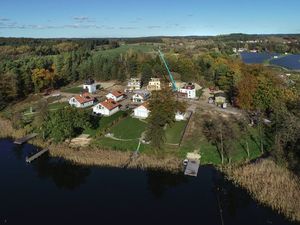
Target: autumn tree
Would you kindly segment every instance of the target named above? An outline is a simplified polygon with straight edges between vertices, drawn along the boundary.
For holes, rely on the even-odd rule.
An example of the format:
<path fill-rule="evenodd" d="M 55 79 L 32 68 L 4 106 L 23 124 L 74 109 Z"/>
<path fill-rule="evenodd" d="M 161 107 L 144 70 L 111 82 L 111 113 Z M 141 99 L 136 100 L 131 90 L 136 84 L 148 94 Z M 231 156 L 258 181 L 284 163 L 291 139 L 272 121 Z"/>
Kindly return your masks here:
<path fill-rule="evenodd" d="M 148 126 L 146 132 L 146 139 L 151 142 L 152 146 L 157 149 L 161 149 L 163 144 L 165 140 L 165 130 L 166 126 L 171 125 L 174 121 L 175 117 L 175 113 L 179 110 L 181 111 L 185 111 L 185 105 L 180 102 L 177 102 L 174 97 L 172 92 L 169 88 L 160 91 L 156 91 L 152 92 L 152 95 L 149 104 L 150 114 L 148 122 Z"/>

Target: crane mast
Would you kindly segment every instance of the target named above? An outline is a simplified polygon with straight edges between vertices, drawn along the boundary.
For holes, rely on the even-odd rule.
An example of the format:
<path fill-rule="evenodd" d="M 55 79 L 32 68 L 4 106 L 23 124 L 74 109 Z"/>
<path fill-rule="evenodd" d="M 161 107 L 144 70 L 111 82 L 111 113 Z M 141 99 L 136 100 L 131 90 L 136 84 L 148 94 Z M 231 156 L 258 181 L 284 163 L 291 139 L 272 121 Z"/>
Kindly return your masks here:
<path fill-rule="evenodd" d="M 158 51 L 159 55 L 164 64 L 164 65 L 166 68 L 171 81 L 172 86 L 172 90 L 175 91 L 177 91 L 177 87 L 174 79 L 172 74 L 169 69 L 168 65 L 164 57 L 164 55 L 159 49 Z"/>

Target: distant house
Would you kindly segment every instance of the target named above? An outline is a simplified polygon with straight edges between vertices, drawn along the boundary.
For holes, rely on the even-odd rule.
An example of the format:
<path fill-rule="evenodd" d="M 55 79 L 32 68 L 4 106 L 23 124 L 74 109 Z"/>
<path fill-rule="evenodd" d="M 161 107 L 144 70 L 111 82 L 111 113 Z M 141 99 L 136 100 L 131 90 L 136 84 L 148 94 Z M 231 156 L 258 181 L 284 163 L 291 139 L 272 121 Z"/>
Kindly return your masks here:
<path fill-rule="evenodd" d="M 75 107 L 78 108 L 83 108 L 91 106 L 94 104 L 94 100 L 96 100 L 87 93 L 84 93 L 73 97 L 69 99 L 69 103 L 70 105 Z"/>
<path fill-rule="evenodd" d="M 186 112 L 182 112 L 184 113 L 177 111 L 179 112 L 176 112 L 175 116 L 175 120 L 178 121 L 186 120 L 187 118 L 187 113 Z"/>
<path fill-rule="evenodd" d="M 216 105 L 220 105 L 221 107 L 225 102 L 226 104 L 226 94 L 222 92 L 218 92 L 220 93 L 216 93 L 214 96 L 214 101 Z"/>
<path fill-rule="evenodd" d="M 131 78 L 128 82 L 127 87 L 127 91 L 129 91 L 140 90 L 141 86 L 141 80 L 138 78 Z"/>
<path fill-rule="evenodd" d="M 134 109 L 134 117 L 144 119 L 148 117 L 150 113 L 149 107 L 147 102 L 143 103 L 143 104 L 139 106 Z"/>
<path fill-rule="evenodd" d="M 113 91 L 108 94 L 106 96 L 107 99 L 112 99 L 117 102 L 123 100 L 125 98 L 125 94 L 121 91 Z"/>
<path fill-rule="evenodd" d="M 187 83 L 189 84 L 184 84 L 182 88 L 179 89 L 179 93 L 181 93 L 184 97 L 189 98 L 191 99 L 196 98 L 196 92 L 195 85 L 191 83 Z"/>
<path fill-rule="evenodd" d="M 93 79 L 87 79 L 83 85 L 83 89 L 86 90 L 87 90 L 88 93 L 95 93 L 96 91 L 96 85 Z"/>
<path fill-rule="evenodd" d="M 161 85 L 160 78 L 151 78 L 147 86 L 147 90 L 150 91 L 156 91 L 161 90 Z"/>
<path fill-rule="evenodd" d="M 150 96 L 150 95 L 149 91 L 145 90 L 137 90 L 139 91 L 135 91 L 135 93 L 132 97 L 132 102 L 135 103 L 144 103 Z"/>
<path fill-rule="evenodd" d="M 120 110 L 120 107 L 121 105 L 112 99 L 108 99 L 104 101 L 100 103 L 99 103 L 93 107 L 93 112 L 98 115 L 108 116 L 112 115 Z"/>

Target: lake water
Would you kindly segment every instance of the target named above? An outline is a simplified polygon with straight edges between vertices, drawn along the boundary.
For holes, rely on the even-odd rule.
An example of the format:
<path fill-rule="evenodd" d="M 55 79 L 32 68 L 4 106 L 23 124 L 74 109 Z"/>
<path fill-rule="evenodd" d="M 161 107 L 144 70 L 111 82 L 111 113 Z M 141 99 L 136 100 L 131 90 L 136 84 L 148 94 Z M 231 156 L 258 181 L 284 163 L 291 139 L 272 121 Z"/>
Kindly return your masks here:
<path fill-rule="evenodd" d="M 265 224 L 286 225 L 294 224 L 270 209 L 258 204 L 243 190 L 224 179 L 222 175 L 212 167 L 207 166 L 201 167 L 197 178 L 152 171 L 131 170 L 111 168 L 87 167 L 74 165 L 62 160 L 51 158 L 45 155 L 30 164 L 25 164 L 25 157 L 37 148 L 28 144 L 21 146 L 14 145 L 11 140 L 0 140 L 0 224 L 73 224 L 132 224 L 150 224 L 172 224 L 191 224 L 221 225 L 221 216 L 225 225 L 260 225 Z"/>
<path fill-rule="evenodd" d="M 265 61 L 269 60 L 270 64 L 271 64 L 283 67 L 292 70 L 300 70 L 300 54 L 296 54 L 284 55 L 280 56 L 280 54 L 263 52 L 264 53 L 262 53 L 261 53 L 242 52 L 240 54 L 243 62 L 249 64 L 261 64 Z M 279 56 L 279 58 L 275 59 L 274 56 Z"/>

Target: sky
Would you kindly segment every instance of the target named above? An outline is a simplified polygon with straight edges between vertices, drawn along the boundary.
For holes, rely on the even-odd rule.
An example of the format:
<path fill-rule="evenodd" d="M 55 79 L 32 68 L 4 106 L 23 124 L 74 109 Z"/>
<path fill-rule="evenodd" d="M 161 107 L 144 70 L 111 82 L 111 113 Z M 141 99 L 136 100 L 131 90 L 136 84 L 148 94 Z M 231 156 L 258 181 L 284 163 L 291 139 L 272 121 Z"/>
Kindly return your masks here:
<path fill-rule="evenodd" d="M 237 33 L 259 34 L 300 33 L 300 0 L 103 0 L 0 0 L 0 37 L 24 37 L 47 38 L 72 37 L 134 37 L 159 36 L 215 35 Z"/>

